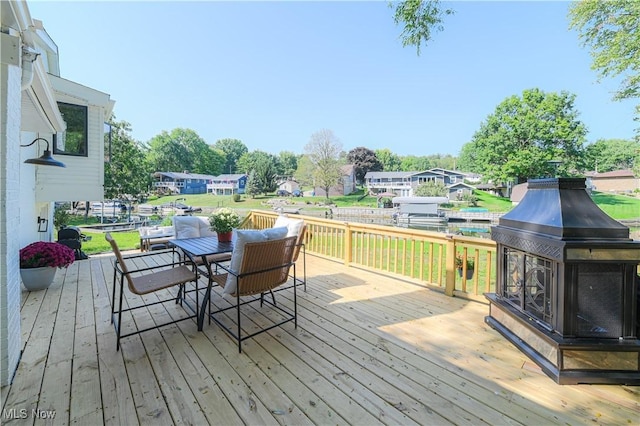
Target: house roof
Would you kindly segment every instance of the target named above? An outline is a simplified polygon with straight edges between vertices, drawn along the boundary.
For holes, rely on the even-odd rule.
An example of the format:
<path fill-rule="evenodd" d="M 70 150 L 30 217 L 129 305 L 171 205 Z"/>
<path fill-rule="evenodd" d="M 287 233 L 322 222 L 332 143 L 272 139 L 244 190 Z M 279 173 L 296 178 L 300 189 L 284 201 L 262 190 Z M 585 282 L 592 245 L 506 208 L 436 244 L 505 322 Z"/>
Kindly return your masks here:
<path fill-rule="evenodd" d="M 215 179 L 216 177 L 211 175 L 199 174 L 194 173 L 174 172 L 155 172 L 154 175 L 156 177 L 165 176 L 174 179 Z"/>
<path fill-rule="evenodd" d="M 393 178 L 404 178 L 409 177 L 418 172 L 413 171 L 409 172 L 402 171 L 390 172 L 379 171 L 373 172 L 370 171 L 365 174 L 365 179 L 370 179 Z"/>
<path fill-rule="evenodd" d="M 585 172 L 585 176 L 597 179 L 600 178 L 631 178 L 635 177 L 633 170 L 625 169 L 627 170 L 618 170 L 607 172 L 602 173 L 594 172 Z"/>
<path fill-rule="evenodd" d="M 215 176 L 214 179 L 219 180 L 238 180 L 248 175 L 244 174 L 220 174 L 222 175 Z"/>

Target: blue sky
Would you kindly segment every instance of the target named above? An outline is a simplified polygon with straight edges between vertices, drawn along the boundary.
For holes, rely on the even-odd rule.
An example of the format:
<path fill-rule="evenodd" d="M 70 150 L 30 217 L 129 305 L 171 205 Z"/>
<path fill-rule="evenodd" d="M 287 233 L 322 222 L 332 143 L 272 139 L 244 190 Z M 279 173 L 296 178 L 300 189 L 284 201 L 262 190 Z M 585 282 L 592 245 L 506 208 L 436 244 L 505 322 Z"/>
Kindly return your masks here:
<path fill-rule="evenodd" d="M 452 2 L 456 14 L 447 18 L 444 29 L 417 55 L 414 47 L 403 48 L 387 1 L 321 2 L 179 2 L 157 1 L 129 2 L 78 2 L 30 1 L 31 17 L 40 19 L 59 48 L 61 76 L 110 94 L 115 103 L 116 119 L 131 122 L 133 138 L 144 142 L 163 131 L 179 127 L 194 129 L 209 145 L 222 138 L 240 138 L 250 150 L 258 149 L 276 154 L 285 149 L 301 154 L 314 131 L 331 129 L 347 151 L 360 145 L 372 149 L 388 148 L 398 155 L 456 154 L 503 99 L 535 86 L 547 92 L 564 90 L 577 95 L 576 108 L 589 131 L 588 142 L 603 138 L 632 138 L 634 103 L 610 101 L 618 83 L 607 79 L 598 84 L 588 51 L 580 46 L 576 32 L 568 30 L 567 2 Z"/>

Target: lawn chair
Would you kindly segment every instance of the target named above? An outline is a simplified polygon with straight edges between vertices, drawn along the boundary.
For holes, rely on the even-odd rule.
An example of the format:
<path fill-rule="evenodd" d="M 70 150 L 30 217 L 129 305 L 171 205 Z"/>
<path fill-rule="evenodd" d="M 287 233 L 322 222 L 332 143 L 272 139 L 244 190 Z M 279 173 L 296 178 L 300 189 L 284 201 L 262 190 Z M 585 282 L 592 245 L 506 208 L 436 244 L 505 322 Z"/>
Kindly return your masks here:
<path fill-rule="evenodd" d="M 243 341 L 256 335 L 294 320 L 294 325 L 297 329 L 297 301 L 296 286 L 292 285 L 293 293 L 294 307 L 292 311 L 276 304 L 274 290 L 289 280 L 289 270 L 293 269 L 293 277 L 295 283 L 295 265 L 292 260 L 296 246 L 296 237 L 287 237 L 285 238 L 259 242 L 245 243 L 242 255 L 242 261 L 239 270 L 235 272 L 228 268 L 220 266 L 228 272 L 212 276 L 212 281 L 223 287 L 223 293 L 229 294 L 235 298 L 235 304 L 209 313 L 209 318 L 214 320 L 228 333 L 237 340 L 239 352 L 243 352 L 241 346 Z M 265 302 L 283 314 L 284 319 L 256 332 L 243 334 L 241 323 L 241 306 L 256 301 L 260 302 L 261 308 Z M 217 315 L 231 309 L 237 309 L 237 332 L 223 323 Z M 259 297 L 252 297 L 248 300 L 241 301 L 241 297 L 252 296 L 259 295 Z M 266 292 L 271 294 L 271 301 L 264 297 Z M 234 251 L 234 256 L 238 255 Z"/>
<path fill-rule="evenodd" d="M 196 319 L 199 304 L 198 297 L 198 273 L 196 267 L 188 268 L 184 262 L 166 263 L 158 256 L 169 253 L 166 251 L 159 251 L 123 257 L 116 242 L 109 233 L 105 233 L 105 238 L 110 244 L 115 255 L 112 298 L 112 316 L 111 321 L 114 325 L 117 337 L 116 350 L 120 349 L 120 339 L 129 336 L 192 318 Z M 189 316 L 122 335 L 122 313 L 162 303 L 173 302 L 181 304 L 186 296 L 185 284 L 189 282 L 195 282 L 196 305 L 194 315 Z M 124 290 L 125 279 L 130 292 L 140 296 L 173 287 L 178 287 L 177 296 L 163 299 L 129 308 L 123 308 Z M 127 263 L 137 260 L 152 259 L 158 265 L 135 269 L 129 269 Z M 116 287 L 119 287 L 118 306 L 116 310 Z"/>

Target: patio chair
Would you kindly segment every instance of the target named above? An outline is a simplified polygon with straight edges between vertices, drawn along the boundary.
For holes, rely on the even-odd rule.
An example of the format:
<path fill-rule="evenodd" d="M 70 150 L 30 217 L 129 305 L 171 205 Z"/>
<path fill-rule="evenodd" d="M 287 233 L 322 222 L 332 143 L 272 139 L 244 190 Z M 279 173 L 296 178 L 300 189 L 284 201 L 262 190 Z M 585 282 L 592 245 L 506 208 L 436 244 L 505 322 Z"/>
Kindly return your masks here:
<path fill-rule="evenodd" d="M 302 252 L 302 279 L 298 278 L 294 281 L 295 285 L 303 285 L 306 293 L 306 261 L 305 240 L 307 237 L 307 226 L 302 219 L 294 219 L 284 215 L 280 215 L 276 220 L 273 227 L 275 228 L 283 226 L 286 226 L 288 230 L 287 236 L 294 236 L 297 238 L 296 243 L 296 247 L 293 258 L 293 262 L 296 263 L 301 252 Z"/>
<path fill-rule="evenodd" d="M 223 288 L 223 293 L 228 294 L 234 298 L 235 303 L 230 306 L 211 312 L 211 301 L 210 305 L 209 320 L 213 319 L 217 323 L 238 342 L 238 350 L 242 353 L 242 341 L 291 321 L 297 326 L 297 301 L 296 286 L 293 284 L 293 311 L 276 304 L 274 290 L 289 280 L 289 273 L 292 268 L 295 283 L 295 266 L 293 259 L 296 243 L 296 237 L 287 237 L 279 239 L 246 243 L 241 253 L 242 257 L 241 266 L 237 272 L 225 267 L 226 273 L 214 275 L 211 280 Z M 279 311 L 284 316 L 282 320 L 252 333 L 243 332 L 241 322 L 241 306 L 259 301 L 261 307 L 266 303 Z M 227 325 L 217 315 L 230 309 L 236 309 L 237 332 Z M 272 299 L 265 298 L 265 293 L 270 293 Z M 240 300 L 245 297 L 251 297 L 247 300 Z M 234 257 L 240 254 L 234 252 Z"/>
<path fill-rule="evenodd" d="M 167 263 L 158 256 L 169 253 L 165 250 L 133 255 L 125 257 L 121 253 L 117 244 L 110 233 L 106 233 L 105 238 L 110 244 L 115 255 L 113 281 L 111 321 L 114 325 L 117 339 L 116 350 L 120 349 L 120 339 L 129 336 L 192 318 L 197 318 L 197 310 L 199 305 L 198 296 L 198 273 L 196 267 L 190 268 L 183 262 L 177 262 Z M 138 309 L 162 303 L 173 302 L 182 304 L 186 294 L 185 283 L 194 282 L 195 286 L 196 306 L 192 315 L 139 330 L 122 335 L 122 312 L 129 312 Z M 177 295 L 167 299 L 165 295 L 158 296 L 158 300 L 147 303 L 141 298 L 144 304 L 123 309 L 123 302 L 125 290 L 124 285 L 125 279 L 129 292 L 141 296 L 173 287 L 178 287 Z M 150 266 L 130 270 L 128 265 L 135 261 L 151 259 L 154 266 Z M 119 288 L 118 305 L 116 310 L 116 288 Z"/>

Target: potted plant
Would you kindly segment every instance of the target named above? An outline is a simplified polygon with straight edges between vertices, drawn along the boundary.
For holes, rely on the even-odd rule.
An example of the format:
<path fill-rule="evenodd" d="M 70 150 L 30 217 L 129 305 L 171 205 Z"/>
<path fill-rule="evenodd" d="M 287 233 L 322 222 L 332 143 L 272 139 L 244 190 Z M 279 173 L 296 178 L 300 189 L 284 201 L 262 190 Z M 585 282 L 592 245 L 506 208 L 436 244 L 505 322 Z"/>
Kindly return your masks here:
<path fill-rule="evenodd" d="M 19 253 L 20 265 L 20 271 L 23 284 L 27 290 L 32 291 L 48 288 L 53 281 L 57 268 L 66 268 L 74 262 L 75 258 L 75 254 L 74 250 L 62 244 L 55 242 L 49 242 L 39 241 L 30 244 L 21 249 Z"/>
<path fill-rule="evenodd" d="M 217 232 L 219 241 L 224 242 L 231 241 L 233 229 L 238 227 L 241 222 L 241 218 L 235 211 L 228 208 L 220 208 L 210 215 L 209 220 L 210 226 L 213 231 Z"/>
<path fill-rule="evenodd" d="M 475 267 L 473 258 L 467 256 L 466 261 L 466 279 L 472 279 L 474 272 L 474 267 Z M 459 276 L 462 276 L 463 272 L 464 260 L 461 254 L 457 254 L 455 258 L 455 265 L 458 272 Z"/>

